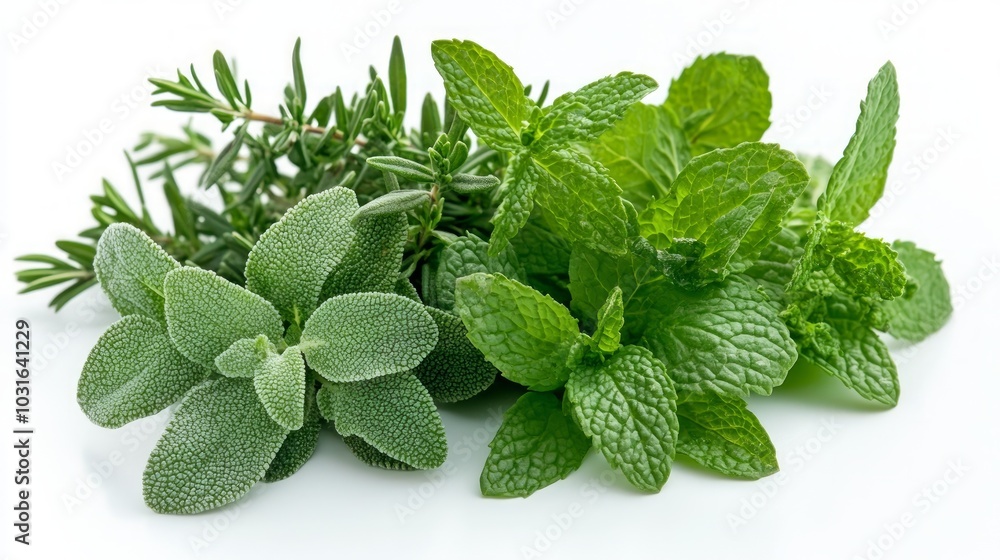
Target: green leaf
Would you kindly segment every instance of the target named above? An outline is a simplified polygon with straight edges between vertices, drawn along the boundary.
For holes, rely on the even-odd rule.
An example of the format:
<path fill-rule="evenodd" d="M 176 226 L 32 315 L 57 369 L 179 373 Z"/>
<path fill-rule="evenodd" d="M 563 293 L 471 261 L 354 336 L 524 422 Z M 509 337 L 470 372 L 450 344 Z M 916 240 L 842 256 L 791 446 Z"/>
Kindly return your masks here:
<path fill-rule="evenodd" d="M 905 296 L 885 303 L 885 310 L 889 318 L 889 333 L 896 338 L 917 342 L 922 340 L 939 329 L 946 323 L 952 312 L 949 284 L 938 261 L 933 253 L 919 248 L 910 241 L 895 241 L 892 245 L 905 269 L 907 275 L 915 286 L 915 291 L 908 290 Z"/>
<path fill-rule="evenodd" d="M 437 307 L 449 311 L 453 309 L 455 300 L 455 284 L 458 279 L 477 272 L 488 273 L 499 273 L 509 278 L 520 280 L 525 275 L 512 246 L 508 246 L 494 255 L 489 255 L 489 244 L 472 234 L 458 238 L 443 249 L 439 255 L 434 282 L 436 283 Z"/>
<path fill-rule="evenodd" d="M 595 366 L 581 366 L 574 370 L 566 386 L 566 397 L 570 400 L 575 418 L 585 434 L 592 438 L 593 446 L 600 450 L 612 467 L 619 469 L 631 484 L 642 490 L 659 491 L 668 478 L 677 440 L 678 424 L 676 413 L 676 395 L 665 366 L 646 349 L 638 346 L 626 346 L 602 364 Z"/>
<path fill-rule="evenodd" d="M 670 374 L 680 391 L 711 391 L 740 396 L 750 393 L 769 395 L 774 387 L 781 384 L 797 357 L 796 347 L 785 324 L 764 296 L 738 277 L 731 277 L 724 282 L 692 292 L 667 288 L 646 296 L 655 302 L 642 342 L 670 368 Z"/>
<path fill-rule="evenodd" d="M 77 398 L 81 408 L 91 421 L 103 427 L 116 428 L 138 419 L 157 413 L 176 401 L 195 385 L 204 380 L 208 373 L 205 369 L 191 362 L 175 350 L 162 324 L 150 318 L 138 315 L 129 315 L 114 323 L 99 339 L 86 360 L 78 385 Z"/>
<path fill-rule="evenodd" d="M 775 449 L 767 433 L 742 399 L 709 393 L 690 393 L 681 396 L 677 406 L 680 428 L 677 444 L 677 453 L 687 456 L 702 466 L 731 477 L 750 479 L 757 479 L 773 474 L 779 470 Z"/>
<path fill-rule="evenodd" d="M 538 126 L 537 139 L 531 144 L 533 149 L 544 150 L 564 148 L 569 144 L 577 142 L 589 142 L 595 140 L 622 118 L 628 108 L 657 88 L 657 82 L 648 76 L 626 72 L 596 80 L 575 92 L 565 94 L 556 99 L 544 112 Z"/>
<path fill-rule="evenodd" d="M 448 100 L 462 118 L 472 129 L 478 138 L 494 149 L 516 149 L 521 147 L 521 132 L 529 113 L 529 102 L 524 93 L 524 87 L 511 68 L 489 51 L 470 41 L 440 40 L 432 43 L 432 56 L 436 67 L 443 79 Z"/>
<path fill-rule="evenodd" d="M 801 235 L 813 225 L 816 217 L 819 198 L 826 189 L 834 166 L 823 157 L 798 154 L 798 158 L 803 164 L 810 178 L 809 184 L 800 196 L 789 213 L 785 218 L 785 226 L 791 228 Z"/>
<path fill-rule="evenodd" d="M 719 53 L 698 58 L 671 83 L 666 103 L 676 111 L 684 124 L 695 151 L 695 155 L 716 149 L 732 147 L 744 142 L 758 141 L 770 125 L 771 97 L 768 87 L 769 78 L 760 63 L 755 57 Z"/>
<path fill-rule="evenodd" d="M 316 393 L 316 402 L 319 413 L 323 418 L 329 422 L 335 422 L 334 396 L 333 385 L 323 384 Z"/>
<path fill-rule="evenodd" d="M 389 87 L 393 110 L 397 113 L 403 113 L 406 111 L 407 99 L 407 77 L 404 57 L 400 39 L 396 36 L 394 37 L 389 65 Z"/>
<path fill-rule="evenodd" d="M 298 347 L 288 347 L 280 356 L 270 356 L 259 368 L 254 378 L 254 386 L 258 397 L 272 419 L 286 429 L 292 431 L 300 429 L 304 423 L 305 384 L 306 376 L 304 359 Z"/>
<path fill-rule="evenodd" d="M 236 341 L 246 338 L 255 338 L 262 333 L 273 342 L 281 340 L 283 332 L 281 318 L 273 306 L 261 297 L 229 282 L 210 271 L 187 267 L 174 270 L 166 276 L 164 283 L 166 321 L 170 337 L 179 352 L 194 362 L 214 370 L 216 357 L 223 353 Z"/>
<path fill-rule="evenodd" d="M 29 254 L 17 257 L 15 260 L 21 262 L 35 262 L 49 265 L 53 268 L 71 270 L 75 269 L 74 265 L 51 256 L 39 254 Z"/>
<path fill-rule="evenodd" d="M 406 216 L 402 214 L 392 214 L 359 219 L 354 224 L 355 234 L 347 253 L 339 264 L 335 266 L 324 284 L 319 300 L 324 301 L 334 296 L 348 293 L 371 292 L 391 292 L 395 286 L 401 266 L 408 226 Z"/>
<path fill-rule="evenodd" d="M 233 165 L 239 156 L 239 153 L 245 140 L 247 129 L 251 121 L 247 120 L 238 128 L 233 140 L 222 149 L 207 170 L 201 181 L 202 185 L 207 186 L 213 185 L 220 181 L 224 175 L 230 171 Z"/>
<path fill-rule="evenodd" d="M 882 196 L 895 145 L 896 124 L 899 113 L 899 97 L 895 69 L 891 63 L 886 63 L 869 85 L 866 99 L 861 105 L 861 112 L 857 122 L 856 130 L 844 152 L 842 159 L 835 165 L 826 190 L 819 202 L 819 209 L 833 220 L 841 221 L 853 226 L 860 224 L 868 217 L 869 211 Z"/>
<path fill-rule="evenodd" d="M 358 436 L 377 449 L 390 457 L 419 469 L 432 469 L 442 465 L 446 458 L 448 448 L 443 425 L 431 397 L 421 383 L 411 373 L 406 372 L 358 382 L 339 384 L 332 387 L 332 407 L 337 431 L 345 436 Z"/>
<path fill-rule="evenodd" d="M 94 277 L 87 280 L 79 280 L 75 282 L 68 287 L 61 291 L 51 300 L 49 304 L 57 312 L 73 298 L 97 284 L 97 281 Z"/>
<path fill-rule="evenodd" d="M 228 62 L 225 57 L 220 51 L 215 51 L 213 58 L 213 65 L 218 88 L 223 95 L 229 102 L 231 106 L 236 107 L 241 100 L 239 88 L 236 83 L 235 79 Z"/>
<path fill-rule="evenodd" d="M 498 370 L 485 359 L 484 355 L 468 340 L 467 331 L 460 318 L 439 309 L 428 307 L 425 309 L 434 319 L 438 329 L 438 342 L 435 347 L 413 371 L 435 401 L 451 403 L 466 400 L 484 391 L 492 385 Z"/>
<path fill-rule="evenodd" d="M 520 233 L 519 242 L 513 245 L 518 260 L 529 276 L 541 276 L 565 274 L 568 270 L 572 246 L 567 242 L 549 230 L 540 219 L 536 217 L 528 221 Z"/>
<path fill-rule="evenodd" d="M 442 122 L 437 103 L 431 94 L 427 93 L 424 98 L 421 110 L 421 119 L 420 134 L 425 144 L 431 143 L 442 131 Z"/>
<path fill-rule="evenodd" d="M 783 228 L 771 241 L 754 263 L 742 272 L 741 277 L 749 282 L 752 287 L 756 287 L 764 291 L 773 307 L 780 311 L 787 302 L 785 287 L 791 282 L 797 261 L 803 254 L 800 237 L 792 230 Z"/>
<path fill-rule="evenodd" d="M 292 62 L 294 89 L 296 96 L 304 107 L 307 97 L 306 87 L 303 70 L 300 57 L 301 39 L 297 38 L 293 50 Z"/>
<path fill-rule="evenodd" d="M 860 322 L 854 305 L 833 303 L 823 321 L 830 327 L 828 331 L 832 338 L 831 346 L 813 344 L 804 346 L 799 350 L 803 356 L 829 374 L 835 377 L 864 398 L 892 406 L 897 404 L 899 396 L 899 385 L 896 367 L 885 345 L 871 328 Z"/>
<path fill-rule="evenodd" d="M 527 179 L 536 183 L 535 198 L 538 204 L 548 210 L 546 217 L 553 229 L 567 240 L 582 242 L 596 249 L 615 254 L 624 254 L 627 234 L 625 210 L 620 198 L 621 190 L 610 177 L 606 169 L 583 154 L 567 151 L 554 151 L 533 157 L 534 166 L 529 167 Z"/>
<path fill-rule="evenodd" d="M 825 270 L 828 266 L 843 283 L 848 293 L 859 296 L 870 296 L 888 300 L 901 296 L 906 286 L 906 276 L 903 267 L 897 259 L 897 253 L 883 240 L 869 238 L 854 230 L 850 225 L 839 222 L 825 224 L 819 233 L 819 241 L 810 261 L 802 260 L 806 264 L 812 264 L 816 270 Z"/>
<path fill-rule="evenodd" d="M 116 310 L 123 316 L 138 314 L 162 322 L 164 318 L 163 283 L 168 272 L 180 267 L 179 263 L 144 233 L 131 225 L 120 223 L 110 225 L 100 237 L 94 262 L 94 270 L 101 285 Z"/>
<path fill-rule="evenodd" d="M 253 378 L 261 367 L 272 355 L 277 357 L 277 350 L 274 344 L 263 334 L 255 338 L 246 338 L 235 341 L 226 351 L 216 357 L 215 362 L 216 369 L 225 376 L 235 378 Z"/>
<path fill-rule="evenodd" d="M 363 439 L 357 436 L 344 436 L 343 440 L 354 456 L 367 465 L 390 470 L 410 471 L 415 470 L 413 466 L 398 460 L 380 451 L 375 447 L 369 444 Z"/>
<path fill-rule="evenodd" d="M 59 240 L 55 242 L 56 247 L 63 251 L 71 258 L 84 266 L 88 266 L 96 257 L 96 247 L 87 243 L 65 240 Z"/>
<path fill-rule="evenodd" d="M 530 389 L 540 391 L 556 389 L 564 384 L 569 374 L 567 363 L 573 346 L 581 337 L 577 322 L 561 304 L 527 286 L 498 274 L 477 273 L 460 279 L 457 283 L 455 308 L 468 331 L 468 338 L 505 377 Z"/>
<path fill-rule="evenodd" d="M 574 247 L 569 264 L 569 289 L 572 296 L 572 308 L 580 316 L 596 325 L 599 311 L 616 288 L 622 291 L 624 327 L 623 336 L 626 341 L 636 342 L 645 327 L 648 310 L 657 303 L 657 286 L 665 283 L 667 279 L 640 255 L 640 247 L 653 250 L 644 239 L 632 241 L 632 250 L 626 255 L 616 256 L 592 250 L 580 245 Z"/>
<path fill-rule="evenodd" d="M 357 210 L 354 214 L 353 220 L 359 220 L 359 218 L 403 213 L 427 205 L 430 201 L 430 192 L 421 190 L 399 190 L 389 192 L 373 200 Z"/>
<path fill-rule="evenodd" d="M 607 168 L 610 175 L 623 191 L 623 196 L 641 209 L 654 199 L 666 196 L 670 191 L 671 184 L 691 158 L 691 148 L 680 124 L 671 110 L 665 107 L 642 104 L 635 104 L 625 113 L 624 118 L 589 146 L 591 156 Z"/>
<path fill-rule="evenodd" d="M 143 477 L 143 493 L 146 504 L 158 513 L 196 513 L 226 505 L 245 495 L 254 484 L 261 480 L 285 440 L 287 431 L 271 420 L 255 395 L 252 384 L 248 380 L 218 379 L 200 385 L 189 392 L 179 406 L 149 458 Z"/>
<path fill-rule="evenodd" d="M 490 240 L 490 254 L 497 255 L 506 247 L 528 221 L 534 206 L 534 195 L 536 188 L 534 165 L 529 157 L 523 154 L 514 154 L 507 168 L 505 177 L 500 189 L 504 196 L 491 219 L 494 228 Z"/>
<path fill-rule="evenodd" d="M 337 296 L 322 304 L 307 322 L 302 334 L 300 347 L 311 367 L 328 380 L 339 382 L 360 381 L 413 369 L 434 349 L 438 340 L 437 328 L 433 319 L 424 309 L 423 305 L 399 295 L 383 293 L 360 293 Z"/>
<path fill-rule="evenodd" d="M 591 345 L 594 350 L 610 353 L 615 352 L 621 346 L 621 330 L 624 324 L 624 314 L 623 293 L 620 287 L 616 286 L 611 292 L 607 300 L 597 313 L 597 326 L 591 341 Z"/>
<path fill-rule="evenodd" d="M 544 487 L 563 479 L 579 467 L 591 446 L 590 440 L 563 411 L 559 399 L 550 393 L 540 393 L 528 392 L 520 397 L 517 402 L 506 411 L 500 428 L 490 445 L 490 452 L 480 478 L 481 491 L 485 496 L 508 497 L 525 497 Z"/>
<path fill-rule="evenodd" d="M 431 183 L 435 181 L 435 176 L 433 170 L 421 164 L 408 159 L 396 156 L 374 156 L 366 159 L 367 165 L 378 170 L 391 173 L 399 177 L 404 180 L 417 183 Z"/>
<path fill-rule="evenodd" d="M 316 447 L 321 427 L 320 417 L 312 390 L 306 392 L 305 415 L 303 426 L 299 429 L 289 433 L 274 459 L 269 466 L 263 480 L 270 483 L 279 481 L 289 477 L 300 469 L 312 456 Z"/>
<path fill-rule="evenodd" d="M 302 325 L 316 307 L 325 281 L 335 267 L 346 256 L 355 233 L 349 221 L 358 208 L 354 191 L 341 187 L 335 187 L 304 199 L 285 213 L 280 220 L 265 231 L 250 252 L 246 266 L 247 289 L 269 300 L 287 321 Z"/>
<path fill-rule="evenodd" d="M 465 173 L 458 173 L 453 176 L 449 188 L 459 193 L 468 194 L 490 190 L 499 186 L 501 182 L 498 178 L 492 175 L 478 176 Z"/>
<path fill-rule="evenodd" d="M 407 278 L 400 276 L 396 281 L 392 292 L 391 292 L 416 302 L 422 303 L 421 297 L 412 283 L 409 278 Z"/>
<path fill-rule="evenodd" d="M 693 269 L 683 272 L 696 286 L 725 277 L 727 266 L 738 272 L 756 259 L 780 230 L 782 219 L 808 184 L 809 178 L 802 165 L 793 155 L 774 144 L 745 143 L 735 148 L 717 150 L 693 159 L 676 178 L 668 195 L 651 203 L 639 218 L 642 235 L 646 237 L 659 249 L 672 253 L 678 252 L 679 240 L 697 240 L 699 249 Z"/>

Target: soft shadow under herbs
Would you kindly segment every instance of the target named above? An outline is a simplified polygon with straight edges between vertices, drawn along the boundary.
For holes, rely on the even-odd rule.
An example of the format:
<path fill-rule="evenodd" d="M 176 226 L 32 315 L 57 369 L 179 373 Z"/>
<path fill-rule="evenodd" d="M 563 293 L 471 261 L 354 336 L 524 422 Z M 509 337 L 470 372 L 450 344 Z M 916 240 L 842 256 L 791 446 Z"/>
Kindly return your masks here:
<path fill-rule="evenodd" d="M 469 399 L 454 403 L 438 403 L 440 410 L 445 411 L 452 415 L 467 419 L 475 419 L 484 420 L 492 416 L 491 411 L 497 410 L 500 414 L 511 406 L 524 391 L 523 387 L 508 380 L 498 375 L 493 385 L 487 390 Z"/>

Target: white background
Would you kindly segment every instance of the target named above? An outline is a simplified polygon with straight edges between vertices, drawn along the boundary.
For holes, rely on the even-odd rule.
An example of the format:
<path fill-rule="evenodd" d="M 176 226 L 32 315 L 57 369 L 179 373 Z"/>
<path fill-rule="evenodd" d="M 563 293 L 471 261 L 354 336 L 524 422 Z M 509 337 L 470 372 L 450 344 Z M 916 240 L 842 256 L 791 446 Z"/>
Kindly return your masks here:
<path fill-rule="evenodd" d="M 5 439 L 0 506 L 5 558 L 253 558 L 271 556 L 478 558 L 524 558 L 530 549 L 547 558 L 979 558 L 998 558 L 998 435 L 997 313 L 1000 308 L 1000 191 L 994 170 L 998 159 L 998 8 L 995 2 L 924 0 L 809 2 L 785 0 L 721 0 L 689 2 L 550 0 L 479 3 L 418 1 L 282 2 L 208 0 L 161 2 L 65 2 L 46 16 L 48 0 L 3 2 L 0 179 L 4 335 L 12 339 L 14 318 L 30 318 L 35 336 L 32 547 L 12 544 L 12 441 Z M 325 434 L 313 459 L 290 480 L 256 488 L 247 499 L 220 511 L 186 517 L 154 515 L 141 500 L 141 470 L 167 416 L 113 431 L 90 425 L 75 403 L 75 386 L 87 350 L 116 316 L 96 290 L 54 315 L 45 305 L 53 292 L 14 297 L 12 256 L 52 250 L 52 242 L 90 226 L 88 195 L 96 193 L 102 176 L 132 194 L 122 150 L 133 146 L 142 131 L 174 132 L 188 117 L 148 107 L 147 74 L 163 76 L 194 61 L 207 77 L 215 48 L 237 57 L 259 108 L 275 107 L 290 76 L 290 53 L 295 37 L 303 37 L 303 58 L 313 100 L 338 84 L 353 92 L 365 83 L 368 63 L 384 70 L 394 34 L 402 35 L 408 63 L 412 107 L 426 91 L 443 92 L 429 57 L 429 42 L 435 38 L 468 37 L 495 51 L 529 84 L 552 78 L 556 94 L 622 69 L 648 73 L 664 84 L 649 100 L 656 103 L 692 54 L 721 50 L 758 55 L 771 77 L 774 125 L 766 138 L 792 150 L 837 157 L 850 136 L 867 81 L 888 58 L 898 67 L 902 104 L 892 188 L 865 229 L 883 237 L 910 239 L 939 254 L 955 291 L 956 312 L 947 328 L 917 347 L 894 346 L 903 389 L 899 406 L 887 412 L 862 403 L 834 380 L 795 375 L 771 397 L 750 402 L 777 446 L 783 474 L 758 482 L 730 481 L 679 463 L 661 494 L 641 495 L 610 475 L 602 458 L 591 453 L 580 472 L 524 501 L 480 498 L 477 478 L 496 424 L 487 413 L 511 402 L 508 394 L 443 411 L 453 450 L 446 468 L 434 473 L 387 473 L 361 465 L 333 435 Z M 0 397 L 5 431 L 12 426 L 13 376 L 5 374 Z M 54 171 L 76 149 L 87 152 L 66 173 Z M 111 130 L 98 138 L 91 133 L 104 119 Z M 913 522 L 901 532 L 892 527 L 908 514 Z M 215 120 L 204 116 L 195 123 L 215 131 Z"/>

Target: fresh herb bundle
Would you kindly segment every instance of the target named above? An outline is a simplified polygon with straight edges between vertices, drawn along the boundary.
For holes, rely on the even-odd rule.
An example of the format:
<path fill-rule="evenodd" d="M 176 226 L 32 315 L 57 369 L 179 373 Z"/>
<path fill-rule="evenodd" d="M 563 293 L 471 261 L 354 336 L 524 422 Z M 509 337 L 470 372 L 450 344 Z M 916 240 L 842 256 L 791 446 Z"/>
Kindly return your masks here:
<path fill-rule="evenodd" d="M 524 496 L 568 476 L 594 447 L 638 489 L 659 491 L 677 454 L 729 477 L 756 479 L 778 470 L 774 446 L 743 398 L 770 394 L 800 359 L 813 364 L 867 399 L 893 407 L 900 396 L 897 370 L 879 333 L 917 342 L 943 326 L 951 311 L 948 284 L 934 255 L 902 240 L 889 244 L 856 230 L 882 194 L 895 143 L 898 97 L 894 68 L 886 64 L 870 83 L 854 135 L 836 165 L 810 159 L 808 170 L 793 153 L 759 141 L 769 125 L 768 77 L 756 58 L 723 54 L 699 58 L 672 83 L 663 104 L 641 103 L 657 86 L 651 78 L 626 72 L 599 80 L 545 104 L 548 83 L 535 99 L 506 63 L 471 41 L 436 41 L 430 50 L 447 92 L 443 108 L 425 96 L 418 130 L 403 127 L 407 104 L 405 63 L 397 38 L 390 59 L 387 88 L 373 68 L 366 92 L 347 100 L 339 88 L 307 111 L 305 80 L 295 45 L 292 77 L 277 117 L 254 112 L 249 84 L 240 87 L 224 55 L 214 56 L 217 96 L 191 71 L 172 80 L 154 80 L 161 105 L 176 111 L 210 113 L 236 134 L 217 154 L 206 137 L 187 125 L 182 139 L 149 135 L 130 159 L 142 208 L 134 211 L 109 183 L 93 202 L 98 226 L 81 234 L 97 243 L 58 242 L 68 260 L 33 254 L 21 259 L 50 266 L 18 272 L 28 291 L 71 281 L 52 303 L 57 308 L 98 281 L 123 318 L 102 335 L 85 364 L 78 395 L 83 411 L 97 424 L 115 428 L 180 402 L 144 473 L 145 502 L 159 512 L 193 513 L 234 501 L 259 482 L 288 477 L 311 457 L 323 425 L 337 431 L 354 454 L 368 464 L 393 469 L 433 469 L 446 461 L 447 443 L 435 404 L 466 400 L 491 387 L 498 373 L 526 390 L 504 416 L 481 477 L 482 492 L 491 496 Z M 146 209 L 140 170 L 154 164 L 173 214 L 173 232 L 157 228 Z M 181 194 L 173 170 L 201 165 L 201 185 L 217 190 L 224 207 L 213 209 Z"/>

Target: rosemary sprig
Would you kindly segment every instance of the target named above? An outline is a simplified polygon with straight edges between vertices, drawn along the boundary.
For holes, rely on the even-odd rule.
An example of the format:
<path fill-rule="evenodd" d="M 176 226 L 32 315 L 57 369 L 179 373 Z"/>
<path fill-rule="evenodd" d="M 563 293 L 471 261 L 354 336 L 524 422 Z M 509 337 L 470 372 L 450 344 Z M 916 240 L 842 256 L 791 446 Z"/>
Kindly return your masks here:
<path fill-rule="evenodd" d="M 183 113 L 211 115 L 233 134 L 231 140 L 219 149 L 189 121 L 176 136 L 149 131 L 126 157 L 132 170 L 140 206 L 134 208 L 109 181 L 103 181 L 101 194 L 92 197 L 94 225 L 80 233 L 78 240 L 63 240 L 55 243 L 62 256 L 25 255 L 17 259 L 32 266 L 15 273 L 25 292 L 62 286 L 50 304 L 57 310 L 96 283 L 93 262 L 97 239 L 111 223 L 128 223 L 142 230 L 182 263 L 209 269 L 241 285 L 248 252 L 258 237 L 289 208 L 307 196 L 341 184 L 355 190 L 362 205 L 392 190 L 426 189 L 430 203 L 410 210 L 411 225 L 404 272 L 418 272 L 434 255 L 443 239 L 470 232 L 487 237 L 495 204 L 490 191 L 500 182 L 494 178 L 506 164 L 506 157 L 484 146 L 472 150 L 468 130 L 445 100 L 443 107 L 428 94 L 422 99 L 419 128 L 404 127 L 407 104 L 406 66 L 399 38 L 394 40 L 386 83 L 373 67 L 364 92 L 347 97 L 339 87 L 309 105 L 298 40 L 292 52 L 292 79 L 275 114 L 255 109 L 250 83 L 238 80 L 233 65 L 220 51 L 214 54 L 212 66 L 214 85 L 200 77 L 193 65 L 174 79 L 156 78 L 150 80 L 156 87 L 153 105 Z M 164 227 L 154 222 L 147 209 L 145 182 L 158 184 L 171 212 L 172 224 Z M 394 158 L 425 167 L 432 173 L 427 181 L 379 170 L 370 157 Z M 181 185 L 174 172 L 184 167 L 198 170 L 198 185 Z M 210 205 L 199 193 L 214 188 L 222 204 Z M 474 183 L 479 189 L 461 188 Z"/>

